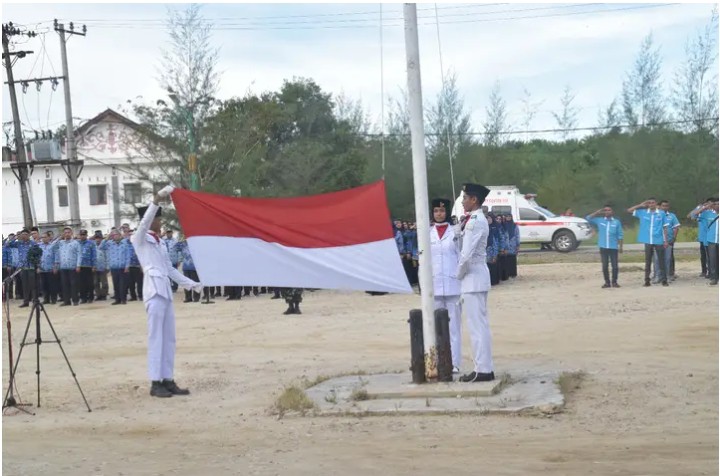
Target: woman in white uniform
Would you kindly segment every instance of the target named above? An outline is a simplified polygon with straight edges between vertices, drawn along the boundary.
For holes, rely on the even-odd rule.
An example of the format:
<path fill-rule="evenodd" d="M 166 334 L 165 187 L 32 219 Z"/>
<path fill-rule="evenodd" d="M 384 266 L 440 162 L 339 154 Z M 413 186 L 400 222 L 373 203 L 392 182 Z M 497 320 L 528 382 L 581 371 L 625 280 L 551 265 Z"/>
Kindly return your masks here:
<path fill-rule="evenodd" d="M 461 365 L 461 323 L 460 284 L 456 277 L 460 244 L 454 228 L 450 223 L 449 212 L 451 208 L 451 200 L 443 199 L 433 199 L 432 204 L 432 209 L 433 222 L 430 233 L 434 294 L 434 309 L 446 308 L 450 319 L 449 326 L 453 373 L 458 373 Z"/>

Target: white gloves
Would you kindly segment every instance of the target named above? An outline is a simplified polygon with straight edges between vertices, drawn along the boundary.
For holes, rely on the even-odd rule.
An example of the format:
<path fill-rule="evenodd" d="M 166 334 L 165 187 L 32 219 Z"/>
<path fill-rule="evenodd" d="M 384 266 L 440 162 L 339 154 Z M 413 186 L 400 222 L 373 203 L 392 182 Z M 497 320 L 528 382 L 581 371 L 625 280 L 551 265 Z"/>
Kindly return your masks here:
<path fill-rule="evenodd" d="M 174 187 L 170 185 L 169 185 L 164 187 L 164 188 L 157 192 L 158 197 L 162 198 L 166 198 L 170 196 L 170 194 L 174 191 Z"/>
<path fill-rule="evenodd" d="M 458 236 L 462 234 L 462 229 L 460 223 L 453 225 L 453 230 L 456 236 Z"/>
<path fill-rule="evenodd" d="M 194 292 L 201 293 L 203 290 L 204 286 L 200 283 L 196 283 L 193 287 L 192 289 Z"/>

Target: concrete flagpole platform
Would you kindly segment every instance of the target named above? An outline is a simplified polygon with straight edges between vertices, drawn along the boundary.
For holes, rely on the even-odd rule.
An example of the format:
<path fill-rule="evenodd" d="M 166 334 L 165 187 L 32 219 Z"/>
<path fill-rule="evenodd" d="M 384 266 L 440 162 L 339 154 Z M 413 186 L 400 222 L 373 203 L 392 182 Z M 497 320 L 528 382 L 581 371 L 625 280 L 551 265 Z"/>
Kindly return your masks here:
<path fill-rule="evenodd" d="M 315 404 L 314 415 L 379 415 L 424 414 L 552 414 L 561 412 L 566 402 L 559 384 L 560 372 L 515 370 L 499 373 L 493 382 L 466 383 L 461 382 L 412 384 L 410 372 L 342 376 L 329 379 L 305 390 L 307 396 Z"/>

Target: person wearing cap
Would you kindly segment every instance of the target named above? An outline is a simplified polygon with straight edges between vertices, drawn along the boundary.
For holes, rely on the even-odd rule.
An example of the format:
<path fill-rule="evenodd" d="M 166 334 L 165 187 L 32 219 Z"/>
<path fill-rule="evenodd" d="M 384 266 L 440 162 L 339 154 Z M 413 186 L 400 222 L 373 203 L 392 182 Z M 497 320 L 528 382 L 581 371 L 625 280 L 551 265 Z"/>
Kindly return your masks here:
<path fill-rule="evenodd" d="M 453 373 L 459 373 L 462 361 L 461 344 L 462 340 L 461 335 L 460 283 L 456 277 L 459 248 L 459 240 L 456 236 L 455 230 L 450 224 L 451 200 L 438 198 L 432 201 L 432 215 L 433 221 L 430 231 L 430 247 L 432 262 L 434 298 L 434 309 L 447 309 L 449 317 L 449 328 Z"/>
<path fill-rule="evenodd" d="M 79 274 L 79 280 L 80 302 L 84 304 L 93 302 L 94 298 L 94 277 L 96 268 L 97 254 L 97 246 L 95 242 L 88 239 L 88 230 L 82 229 L 79 234 L 79 240 L 81 256 L 80 264 L 77 270 Z"/>
<path fill-rule="evenodd" d="M 478 382 L 494 380 L 494 367 L 492 357 L 492 346 L 487 309 L 487 298 L 491 285 L 489 272 L 486 261 L 486 251 L 489 232 L 489 227 L 481 207 L 490 190 L 479 184 L 468 183 L 463 185 L 462 207 L 468 215 L 460 226 L 462 234 L 459 260 L 456 275 L 460 281 L 463 304 L 467 317 L 473 351 L 474 371 L 461 377 L 461 382 Z"/>
<path fill-rule="evenodd" d="M 108 261 L 106 252 L 101 247 L 104 238 L 101 230 L 96 230 L 93 236 L 93 240 L 96 246 L 96 264 L 94 276 L 94 287 L 96 299 L 99 301 L 106 301 L 109 290 L 108 277 Z"/>
<path fill-rule="evenodd" d="M 623 232 L 622 223 L 617 219 L 613 217 L 613 208 L 607 203 L 603 208 L 596 211 L 584 218 L 598 229 L 598 246 L 600 251 L 602 267 L 602 271 L 604 279 L 603 289 L 614 288 L 619 288 L 618 279 L 618 252 L 622 253 L 624 236 Z M 612 269 L 612 279 L 608 268 L 609 263 Z M 603 218 L 598 217 L 602 214 Z"/>
<path fill-rule="evenodd" d="M 189 395 L 189 390 L 181 388 L 174 382 L 175 336 L 175 317 L 173 305 L 173 295 L 169 279 L 173 280 L 186 289 L 198 289 L 202 287 L 200 283 L 187 278 L 172 266 L 167 250 L 160 240 L 162 210 L 158 205 L 159 199 L 169 197 L 174 188 L 166 185 L 147 206 L 137 209 L 141 220 L 136 231 L 131 240 L 145 277 L 143 285 L 143 299 L 148 318 L 148 374 L 151 381 L 150 396 L 163 398 L 178 395 Z"/>

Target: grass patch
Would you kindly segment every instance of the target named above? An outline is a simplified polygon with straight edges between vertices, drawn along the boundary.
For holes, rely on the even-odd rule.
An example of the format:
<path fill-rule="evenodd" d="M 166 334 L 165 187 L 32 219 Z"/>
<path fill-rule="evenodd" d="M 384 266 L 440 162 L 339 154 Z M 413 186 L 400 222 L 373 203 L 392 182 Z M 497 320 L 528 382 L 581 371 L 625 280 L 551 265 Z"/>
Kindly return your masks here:
<path fill-rule="evenodd" d="M 308 389 L 333 378 L 349 376 L 364 376 L 369 374 L 363 370 L 359 370 L 357 371 L 352 371 L 339 373 L 331 375 L 319 375 L 311 380 L 303 377 L 301 381 L 304 389 Z"/>
<path fill-rule="evenodd" d="M 349 398 L 352 401 L 362 401 L 369 400 L 370 396 L 365 388 L 357 388 L 355 389 L 354 389 Z"/>
<path fill-rule="evenodd" d="M 296 385 L 292 385 L 287 387 L 286 387 L 276 400 L 271 410 L 273 414 L 275 414 L 281 417 L 290 412 L 297 412 L 304 416 L 309 410 L 315 409 L 315 405 L 302 388 Z"/>
<path fill-rule="evenodd" d="M 566 402 L 568 401 L 571 395 L 581 388 L 582 382 L 586 379 L 587 375 L 584 371 L 575 371 L 573 372 L 565 372 L 561 373 L 556 382 L 560 388 Z"/>

